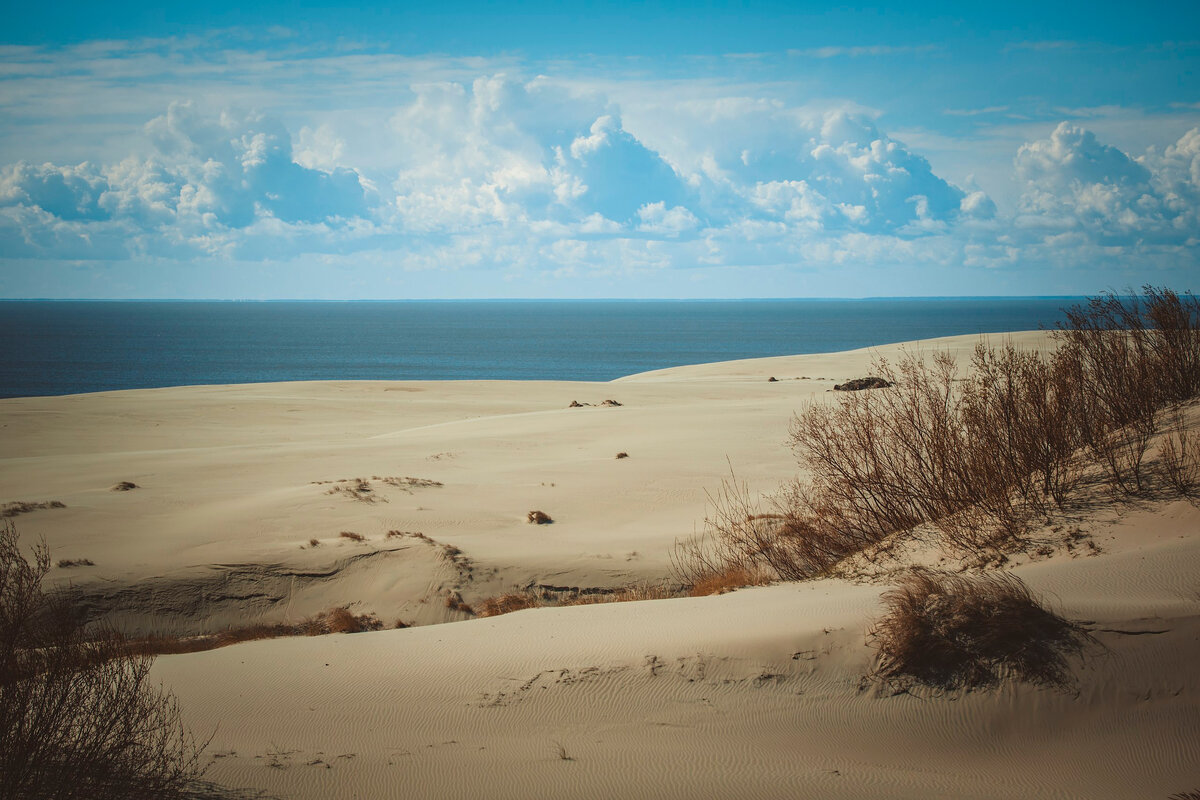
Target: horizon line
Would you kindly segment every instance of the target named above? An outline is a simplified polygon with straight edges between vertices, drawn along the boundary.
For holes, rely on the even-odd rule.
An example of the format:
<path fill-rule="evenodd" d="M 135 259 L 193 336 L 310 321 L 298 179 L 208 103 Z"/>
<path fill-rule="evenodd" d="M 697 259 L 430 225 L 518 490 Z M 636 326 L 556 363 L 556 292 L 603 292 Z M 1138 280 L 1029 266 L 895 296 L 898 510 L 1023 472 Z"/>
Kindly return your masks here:
<path fill-rule="evenodd" d="M 608 297 L 591 298 L 587 297 L 544 298 L 534 297 L 474 298 L 221 298 L 145 298 L 133 297 L 111 298 L 81 298 L 25 297 L 0 298 L 0 303 L 9 302 L 140 302 L 163 303 L 205 302 L 214 303 L 386 303 L 521 302 L 757 302 L 806 301 L 936 300 L 999 299 L 1060 299 L 1090 297 L 1090 294 L 1052 294 L 1006 295 L 892 295 L 785 297 L 652 297 L 642 298 Z"/>

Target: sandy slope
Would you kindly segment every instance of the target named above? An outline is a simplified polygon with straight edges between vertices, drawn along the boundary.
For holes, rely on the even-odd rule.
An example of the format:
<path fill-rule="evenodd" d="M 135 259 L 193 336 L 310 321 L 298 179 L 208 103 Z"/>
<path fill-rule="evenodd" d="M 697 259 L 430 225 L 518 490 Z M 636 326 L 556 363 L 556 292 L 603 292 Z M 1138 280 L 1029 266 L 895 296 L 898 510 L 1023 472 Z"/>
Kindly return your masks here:
<path fill-rule="evenodd" d="M 157 674 L 178 692 L 198 730 L 215 732 L 213 777 L 291 797 L 505 797 L 1106 798 L 1165 797 L 1194 785 L 1200 747 L 1200 675 L 1194 667 L 1200 651 L 1200 511 L 1185 502 L 1136 512 L 1095 529 L 1107 552 L 1097 557 L 1055 558 L 1019 570 L 1030 584 L 1070 617 L 1089 621 L 1101 645 L 1077 665 L 1077 694 L 1012 686 L 951 699 L 882 695 L 858 683 L 871 664 L 864 637 L 883 587 L 832 581 L 751 589 L 717 597 L 532 610 L 495 618 L 397 631 L 263 642 L 159 660 Z M 1143 545 L 1138 534 L 1150 527 L 1158 536 Z"/>
<path fill-rule="evenodd" d="M 859 685 L 872 657 L 864 639 L 885 586 L 831 581 L 746 590 L 718 597 L 533 610 L 500 617 L 368 634 L 267 641 L 159 660 L 155 672 L 179 695 L 190 723 L 212 741 L 213 779 L 299 798 L 458 797 L 1159 798 L 1200 787 L 1200 511 L 1187 502 L 1161 502 L 1103 510 L 1084 522 L 1103 552 L 1095 556 L 1061 554 L 1018 567 L 1019 574 L 1068 616 L 1089 621 L 1103 646 L 1078 667 L 1078 693 L 1011 687 L 952 699 L 881 695 Z M 673 540 L 691 534 L 704 516 L 706 495 L 732 467 L 755 489 L 769 490 L 796 468 L 784 442 L 792 410 L 838 381 L 865 375 L 874 356 L 894 358 L 902 347 L 683 367 L 608 383 L 326 383 L 184 388 L 0 401 L 0 500 L 61 500 L 68 508 L 33 511 L 16 518 L 22 534 L 44 535 L 58 558 L 92 558 L 96 567 L 54 570 L 127 625 L 192 630 L 260 618 L 295 619 L 338 602 L 423 624 L 456 618 L 443 601 L 456 588 L 470 601 L 519 585 L 614 586 L 664 577 Z M 412 476 L 444 485 L 400 487 L 373 481 L 374 503 L 327 492 L 337 478 Z M 453 562 L 424 540 L 383 537 L 391 529 L 417 531 L 464 552 Z M 976 336 L 906 345 L 968 354 Z M 526 525 L 523 514 L 538 507 L 557 519 L 551 526 Z M 1021 346 L 1045 346 L 1042 333 L 1013 334 Z M 567 408 L 572 399 L 595 404 L 611 397 L 623 406 Z M 365 545 L 337 539 L 343 529 L 365 535 Z M 123 479 L 142 487 L 126 493 L 108 490 Z"/>

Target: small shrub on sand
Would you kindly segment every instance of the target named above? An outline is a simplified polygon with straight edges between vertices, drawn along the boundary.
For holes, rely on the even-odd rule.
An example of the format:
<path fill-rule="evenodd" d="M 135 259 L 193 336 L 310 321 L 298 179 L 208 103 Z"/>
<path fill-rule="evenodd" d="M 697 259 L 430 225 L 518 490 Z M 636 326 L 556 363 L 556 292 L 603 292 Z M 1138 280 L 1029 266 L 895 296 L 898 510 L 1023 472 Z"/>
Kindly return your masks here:
<path fill-rule="evenodd" d="M 554 520 L 547 514 L 539 510 L 535 510 L 527 512 L 527 523 L 540 525 L 553 523 Z"/>
<path fill-rule="evenodd" d="M 365 541 L 365 537 L 360 534 L 350 531 L 343 531 L 339 533 L 339 537 L 352 541 L 361 543 Z"/>
<path fill-rule="evenodd" d="M 80 559 L 60 559 L 57 563 L 58 568 L 69 568 L 85 566 L 94 566 L 94 562 L 86 558 Z"/>
<path fill-rule="evenodd" d="M 309 542 L 309 546 L 313 548 L 320 546 L 320 540 L 316 538 L 310 538 Z"/>
<path fill-rule="evenodd" d="M 111 487 L 110 491 L 119 492 L 123 492 L 135 489 L 140 488 L 136 483 L 129 481 L 122 481 Z"/>
<path fill-rule="evenodd" d="M 617 453 L 615 457 L 617 459 L 625 459 L 629 457 L 629 453 L 623 451 Z"/>
<path fill-rule="evenodd" d="M 975 576 L 955 575 L 915 569 L 881 597 L 887 613 L 869 632 L 869 641 L 878 649 L 874 677 L 900 690 L 919 684 L 938 690 L 972 689 L 994 686 L 1007 677 L 1045 686 L 1066 687 L 1071 679 L 1066 656 L 1079 653 L 1093 639 L 1078 626 L 1043 608 L 1020 579 L 1010 573 Z"/>

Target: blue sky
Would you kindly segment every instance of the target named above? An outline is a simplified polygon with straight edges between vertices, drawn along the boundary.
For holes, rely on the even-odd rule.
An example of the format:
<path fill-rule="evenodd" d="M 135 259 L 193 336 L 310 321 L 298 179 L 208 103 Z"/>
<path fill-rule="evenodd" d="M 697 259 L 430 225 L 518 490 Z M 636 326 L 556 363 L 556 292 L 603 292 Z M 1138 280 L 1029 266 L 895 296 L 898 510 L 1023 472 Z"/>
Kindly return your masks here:
<path fill-rule="evenodd" d="M 1083 294 L 1149 282 L 1200 290 L 1200 13 L 1194 4 L 1017 4 L 974 10 L 955 4 L 906 4 L 880 11 L 766 2 L 689 4 L 401 3 L 366 9 L 314 3 L 101 4 L 68 2 L 8 8 L 0 42 L 0 297 L 297 298 L 550 297 L 750 297 Z"/>

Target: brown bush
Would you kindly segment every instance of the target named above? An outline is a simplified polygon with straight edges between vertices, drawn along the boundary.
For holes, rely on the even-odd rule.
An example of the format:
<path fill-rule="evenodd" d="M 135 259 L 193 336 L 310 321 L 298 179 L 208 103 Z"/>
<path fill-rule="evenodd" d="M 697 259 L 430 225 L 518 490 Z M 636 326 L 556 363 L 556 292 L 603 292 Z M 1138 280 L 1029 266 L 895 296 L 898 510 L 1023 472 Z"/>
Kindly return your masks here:
<path fill-rule="evenodd" d="M 527 522 L 540 525 L 553 523 L 554 521 L 549 515 L 539 510 L 534 510 L 527 513 Z"/>
<path fill-rule="evenodd" d="M 1007 678 L 1061 688 L 1071 683 L 1067 657 L 1080 653 L 1092 639 L 1084 630 L 1041 606 L 1020 579 L 1010 573 L 971 577 L 915 569 L 882 597 L 887 614 L 872 627 L 868 640 L 878 650 L 873 677 L 901 690 L 917 684 L 939 690 L 969 689 L 993 686 Z"/>
<path fill-rule="evenodd" d="M 365 537 L 360 534 L 350 531 L 343 531 L 339 533 L 339 537 L 352 541 L 361 543 L 365 541 Z"/>
<path fill-rule="evenodd" d="M 30 800 L 61 798 L 165 800 L 190 796 L 205 770 L 199 759 L 202 749 L 182 725 L 175 697 L 153 686 L 149 676 L 152 659 L 132 653 L 119 635 L 110 630 L 85 631 L 63 600 L 42 590 L 42 581 L 49 569 L 49 554 L 44 545 L 35 546 L 31 563 L 19 549 L 17 533 L 9 522 L 0 527 L 0 798 Z"/>
<path fill-rule="evenodd" d="M 95 566 L 94 562 L 86 558 L 79 559 L 61 559 L 57 562 L 56 566 L 60 568 L 70 568 L 84 566 Z"/>

